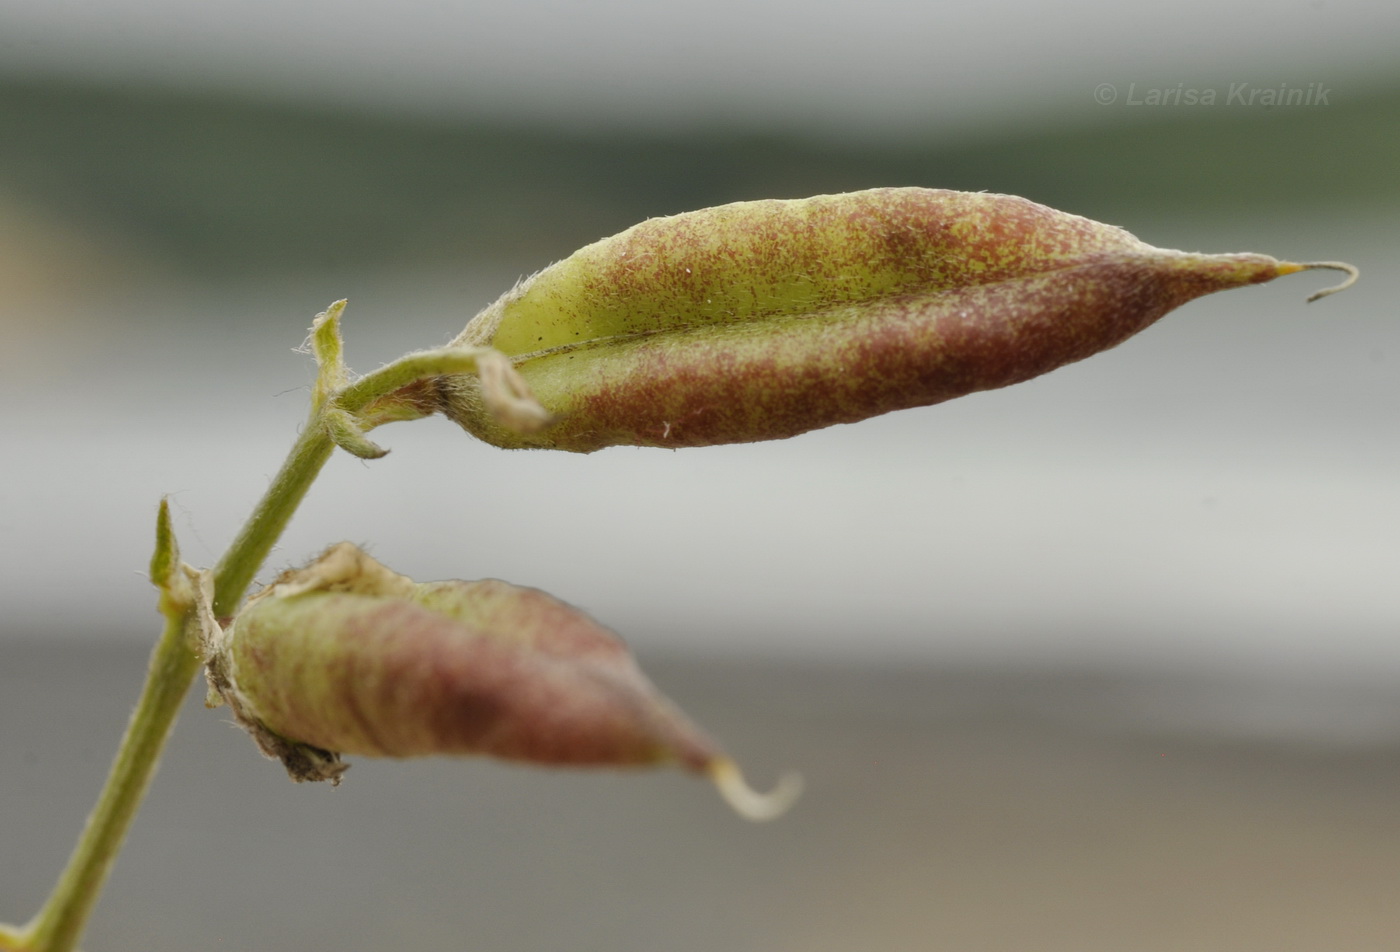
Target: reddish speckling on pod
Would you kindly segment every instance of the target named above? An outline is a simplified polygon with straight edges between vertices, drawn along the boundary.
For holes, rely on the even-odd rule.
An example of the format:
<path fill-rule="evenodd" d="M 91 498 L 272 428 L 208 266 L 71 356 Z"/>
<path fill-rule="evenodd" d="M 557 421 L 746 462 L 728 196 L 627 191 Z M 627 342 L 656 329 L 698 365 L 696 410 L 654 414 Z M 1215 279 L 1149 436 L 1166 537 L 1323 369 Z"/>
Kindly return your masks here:
<path fill-rule="evenodd" d="M 440 377 L 436 388 L 441 411 L 475 435 L 498 446 L 590 452 L 611 445 L 681 447 L 775 439 L 1021 382 L 1121 343 L 1176 307 L 1203 295 L 1317 267 L 1348 271 L 1348 286 L 1356 268 L 1336 262 L 1288 263 L 1260 254 L 1199 254 L 1153 248 L 1122 230 L 1012 196 L 915 188 L 892 188 L 804 199 L 743 202 L 649 221 L 590 245 L 521 283 L 475 317 L 455 342 L 504 352 L 554 422 L 537 432 L 520 434 L 487 414 L 476 377 Z"/>
<path fill-rule="evenodd" d="M 796 779 L 787 780 L 770 795 L 755 794 L 746 787 L 734 763 L 649 682 L 619 638 L 584 613 L 543 592 L 495 580 L 419 583 L 393 572 L 350 543 L 340 543 L 305 568 L 289 571 L 252 599 L 210 649 L 210 684 L 269 755 L 280 758 L 297 780 L 339 780 L 341 754 L 399 758 L 433 755 L 482 755 L 549 766 L 646 766 L 670 763 L 711 777 L 738 812 L 757 820 L 778 815 L 796 795 Z"/>

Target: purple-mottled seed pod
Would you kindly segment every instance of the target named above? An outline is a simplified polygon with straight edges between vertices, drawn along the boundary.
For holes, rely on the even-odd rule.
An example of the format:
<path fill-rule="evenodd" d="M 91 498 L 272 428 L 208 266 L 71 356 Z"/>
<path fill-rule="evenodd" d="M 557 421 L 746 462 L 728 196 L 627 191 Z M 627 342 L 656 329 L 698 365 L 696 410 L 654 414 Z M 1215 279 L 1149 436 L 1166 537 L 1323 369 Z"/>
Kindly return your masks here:
<path fill-rule="evenodd" d="M 718 747 L 653 687 L 619 638 L 582 612 L 541 591 L 494 580 L 418 584 L 383 567 L 354 546 L 342 542 L 306 568 L 287 573 L 240 611 L 216 652 L 216 686 L 257 737 L 273 736 L 271 752 L 287 761 L 277 739 L 323 752 L 388 757 L 477 754 L 552 766 L 641 766 L 671 762 L 712 777 L 741 812 L 761 818 L 777 806 L 771 798 L 744 799 L 742 783 L 734 784 L 734 767 Z"/>
<path fill-rule="evenodd" d="M 1112 347 L 1195 297 L 1319 266 L 1356 271 L 1340 263 L 1289 264 L 1258 254 L 1205 255 L 1153 248 L 1125 231 L 1012 196 L 915 188 L 890 188 L 804 199 L 742 202 L 649 221 L 593 244 L 526 280 L 471 320 L 456 343 L 492 346 L 512 359 L 521 377 L 555 422 L 532 434 L 507 430 L 486 412 L 476 378 L 452 376 L 438 380 L 441 410 L 471 433 L 497 446 L 590 452 L 611 445 L 682 447 L 774 439 L 1024 381 Z"/>

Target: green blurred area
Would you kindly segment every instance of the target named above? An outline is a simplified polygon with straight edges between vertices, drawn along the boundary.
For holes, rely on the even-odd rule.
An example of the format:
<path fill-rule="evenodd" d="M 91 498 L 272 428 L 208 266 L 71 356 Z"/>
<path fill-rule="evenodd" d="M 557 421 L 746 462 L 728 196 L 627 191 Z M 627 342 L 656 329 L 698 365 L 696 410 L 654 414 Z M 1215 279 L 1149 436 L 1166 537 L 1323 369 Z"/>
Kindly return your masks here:
<path fill-rule="evenodd" d="M 0 198 L 173 276 L 221 281 L 363 267 L 439 269 L 470 258 L 526 258 L 541 264 L 646 217 L 742 199 L 797 196 L 886 185 L 917 185 L 1016 193 L 1094 218 L 1123 222 L 1126 209 L 1216 218 L 1255 214 L 1285 203 L 1292 209 L 1393 203 L 1400 194 L 1400 83 L 1332 95 L 1331 105 L 1310 107 L 1106 108 L 1079 120 L 970 138 L 932 128 L 900 142 L 835 142 L 717 127 L 703 134 L 582 134 L 479 121 L 389 115 L 258 101 L 222 94 L 0 78 Z"/>

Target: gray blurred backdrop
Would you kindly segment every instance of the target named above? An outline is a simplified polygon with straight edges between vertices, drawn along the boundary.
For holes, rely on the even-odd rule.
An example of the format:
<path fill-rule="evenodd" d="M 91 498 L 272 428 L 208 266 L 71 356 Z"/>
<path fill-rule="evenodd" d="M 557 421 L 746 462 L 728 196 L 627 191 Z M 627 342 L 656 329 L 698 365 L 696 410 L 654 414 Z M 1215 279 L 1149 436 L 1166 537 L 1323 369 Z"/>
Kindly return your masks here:
<path fill-rule="evenodd" d="M 1400 280 L 1400 8 L 1389 2 L 933 5 L 891 0 L 660 5 L 628 0 L 483 6 L 434 2 L 0 0 L 0 708 L 0 920 L 26 918 L 52 882 L 99 786 L 155 636 L 154 594 L 144 577 L 157 499 L 171 494 L 186 559 L 212 564 L 248 512 L 303 420 L 313 368 L 297 348 L 314 313 L 345 296 L 348 361 L 360 371 L 449 338 L 515 279 L 642 218 L 741 200 L 907 184 L 1008 192 L 1121 226 L 1158 246 L 1355 262 L 1364 279 L 1344 296 L 1303 304 L 1332 274 L 1311 273 L 1198 301 L 1118 349 L 1015 388 L 769 444 L 675 452 L 619 448 L 584 457 L 495 451 L 439 419 L 379 430 L 386 460 L 333 459 L 274 556 L 269 572 L 349 538 L 415 578 L 497 576 L 550 590 L 619 629 L 664 687 L 728 741 L 761 784 L 789 765 L 807 773 L 810 796 L 776 826 L 748 828 L 683 777 L 541 773 L 478 763 L 359 764 L 338 791 L 293 787 L 225 722 L 193 701 L 88 936 L 88 949 L 460 948 L 466 950 L 1391 949 L 1400 926 L 1400 560 Z"/>

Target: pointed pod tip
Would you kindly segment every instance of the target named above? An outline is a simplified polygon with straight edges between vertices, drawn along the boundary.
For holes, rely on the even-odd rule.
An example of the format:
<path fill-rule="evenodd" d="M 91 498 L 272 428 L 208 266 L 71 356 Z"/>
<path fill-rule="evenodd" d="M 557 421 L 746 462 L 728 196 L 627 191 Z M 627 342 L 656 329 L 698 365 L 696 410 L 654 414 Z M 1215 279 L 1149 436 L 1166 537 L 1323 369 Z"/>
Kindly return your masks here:
<path fill-rule="evenodd" d="M 1277 271 L 1279 276 L 1297 273 L 1302 271 L 1318 269 L 1326 269 L 1343 271 L 1349 276 L 1337 285 L 1315 292 L 1305 300 L 1310 303 L 1348 288 L 1355 283 L 1359 276 L 1359 269 L 1353 265 L 1343 262 L 1314 262 L 1304 263 L 1284 262 L 1279 264 Z"/>
<path fill-rule="evenodd" d="M 721 758 L 709 763 L 707 772 L 722 797 L 734 811 L 742 817 L 754 822 L 765 822 L 783 816 L 802 793 L 803 781 L 799 774 L 790 772 L 783 775 L 773 789 L 766 793 L 760 793 L 749 786 L 736 762 L 725 758 Z"/>

